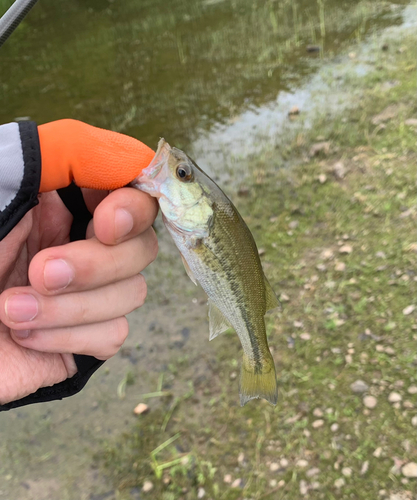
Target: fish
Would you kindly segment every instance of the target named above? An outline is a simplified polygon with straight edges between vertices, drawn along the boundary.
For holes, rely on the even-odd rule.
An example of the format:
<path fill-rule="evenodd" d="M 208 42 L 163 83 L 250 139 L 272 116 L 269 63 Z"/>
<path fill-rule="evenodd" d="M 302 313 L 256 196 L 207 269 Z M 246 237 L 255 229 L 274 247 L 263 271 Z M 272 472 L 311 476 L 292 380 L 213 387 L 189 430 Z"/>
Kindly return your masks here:
<path fill-rule="evenodd" d="M 188 276 L 195 284 L 199 283 L 208 296 L 209 341 L 231 327 L 235 330 L 240 340 L 243 351 L 239 383 L 240 403 L 243 407 L 250 399 L 263 398 L 273 405 L 277 403 L 278 394 L 275 364 L 268 345 L 264 317 L 267 311 L 278 306 L 278 300 L 263 271 L 255 241 L 249 229 L 234 205 L 215 182 L 189 157 L 182 151 L 169 145 L 163 138 L 159 142 L 154 159 L 130 185 L 157 198 L 162 214 L 162 218 L 180 253 Z"/>

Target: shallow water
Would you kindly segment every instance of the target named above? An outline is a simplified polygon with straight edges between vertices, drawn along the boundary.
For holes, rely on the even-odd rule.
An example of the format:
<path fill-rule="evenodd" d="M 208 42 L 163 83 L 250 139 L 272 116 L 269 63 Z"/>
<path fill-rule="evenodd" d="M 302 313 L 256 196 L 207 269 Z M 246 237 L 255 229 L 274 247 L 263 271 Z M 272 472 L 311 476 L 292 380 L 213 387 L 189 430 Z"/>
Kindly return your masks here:
<path fill-rule="evenodd" d="M 350 97 L 337 90 L 337 80 L 346 71 L 368 71 L 366 56 L 358 64 L 346 55 L 345 50 L 353 40 L 371 44 L 374 33 L 388 26 L 401 23 L 405 2 L 327 2 L 320 18 L 320 2 L 195 0 L 172 1 L 168 10 L 161 1 L 124 2 L 85 1 L 71 2 L 41 0 L 25 22 L 0 51 L 0 124 L 26 115 L 40 123 L 64 117 L 78 118 L 98 126 L 109 127 L 132 135 L 155 147 L 160 136 L 193 153 L 200 163 L 219 176 L 225 164 L 233 171 L 240 167 L 238 158 L 256 153 L 263 140 L 279 144 L 289 127 L 308 126 L 310 117 L 321 110 L 343 109 Z M 210 357 L 215 355 L 216 345 L 208 342 L 205 297 L 186 277 L 173 244 L 158 224 L 161 246 L 158 264 L 147 272 L 150 297 L 145 307 L 130 316 L 131 333 L 124 350 L 96 374 L 81 394 L 67 400 L 19 409 L 0 416 L 0 498 L 10 500 L 76 499 L 113 498 L 110 487 L 92 466 L 92 452 L 99 450 L 100 441 L 125 430 L 133 420 L 132 410 L 141 394 L 155 390 L 159 375 L 168 365 L 188 356 L 187 370 L 180 371 L 174 387 L 181 391 L 187 387 L 186 380 L 209 377 Z M 134 385 L 126 387 L 126 399 L 119 399 L 116 388 L 129 371 L 136 376 Z M 288 119 L 288 110 L 295 105 L 301 108 L 300 118 L 293 122 Z M 312 43 L 321 46 L 321 53 L 307 54 L 306 45 Z M 11 3 L 0 0 L 0 8 Z"/>

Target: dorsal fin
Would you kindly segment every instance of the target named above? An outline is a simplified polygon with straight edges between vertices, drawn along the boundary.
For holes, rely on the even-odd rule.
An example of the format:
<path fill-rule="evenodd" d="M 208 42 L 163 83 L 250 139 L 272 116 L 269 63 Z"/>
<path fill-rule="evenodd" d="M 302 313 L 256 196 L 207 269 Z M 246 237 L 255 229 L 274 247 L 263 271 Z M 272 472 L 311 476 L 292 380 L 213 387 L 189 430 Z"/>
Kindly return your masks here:
<path fill-rule="evenodd" d="M 266 311 L 268 311 L 274 309 L 280 305 L 279 301 L 276 295 L 266 277 L 264 276 L 265 291 L 266 297 Z"/>

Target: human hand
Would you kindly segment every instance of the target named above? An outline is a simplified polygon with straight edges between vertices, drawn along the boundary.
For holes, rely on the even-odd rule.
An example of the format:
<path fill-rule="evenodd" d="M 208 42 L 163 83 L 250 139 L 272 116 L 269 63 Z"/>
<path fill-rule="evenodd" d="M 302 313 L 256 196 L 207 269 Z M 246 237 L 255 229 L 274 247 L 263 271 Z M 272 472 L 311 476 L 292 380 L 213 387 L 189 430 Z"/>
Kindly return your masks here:
<path fill-rule="evenodd" d="M 116 353 L 128 334 L 128 325 L 125 315 L 143 304 L 146 294 L 146 285 L 140 273 L 157 255 L 156 237 L 151 227 L 157 212 L 157 204 L 148 195 L 130 188 L 123 188 L 113 192 L 100 201 L 107 193 L 83 189 L 86 205 L 95 215 L 88 228 L 86 241 L 68 242 L 72 217 L 55 191 L 42 194 L 39 205 L 30 211 L 0 244 L 0 382 L 0 405 L 34 393 L 38 388 L 50 386 L 73 376 L 77 370 L 73 357 L 73 353 L 92 355 L 99 359 L 107 359 Z"/>

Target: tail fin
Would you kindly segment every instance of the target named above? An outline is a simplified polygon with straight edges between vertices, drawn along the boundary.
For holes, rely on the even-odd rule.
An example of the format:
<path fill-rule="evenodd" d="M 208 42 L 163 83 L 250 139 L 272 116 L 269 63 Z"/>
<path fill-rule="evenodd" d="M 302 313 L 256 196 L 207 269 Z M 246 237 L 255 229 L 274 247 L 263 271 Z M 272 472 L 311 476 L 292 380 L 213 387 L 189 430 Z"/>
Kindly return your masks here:
<path fill-rule="evenodd" d="M 256 398 L 264 398 L 273 405 L 277 405 L 278 392 L 275 368 L 272 356 L 262 361 L 262 370 L 258 373 L 259 369 L 252 364 L 244 353 L 241 369 L 240 380 L 240 402 L 242 407 L 250 400 Z"/>

